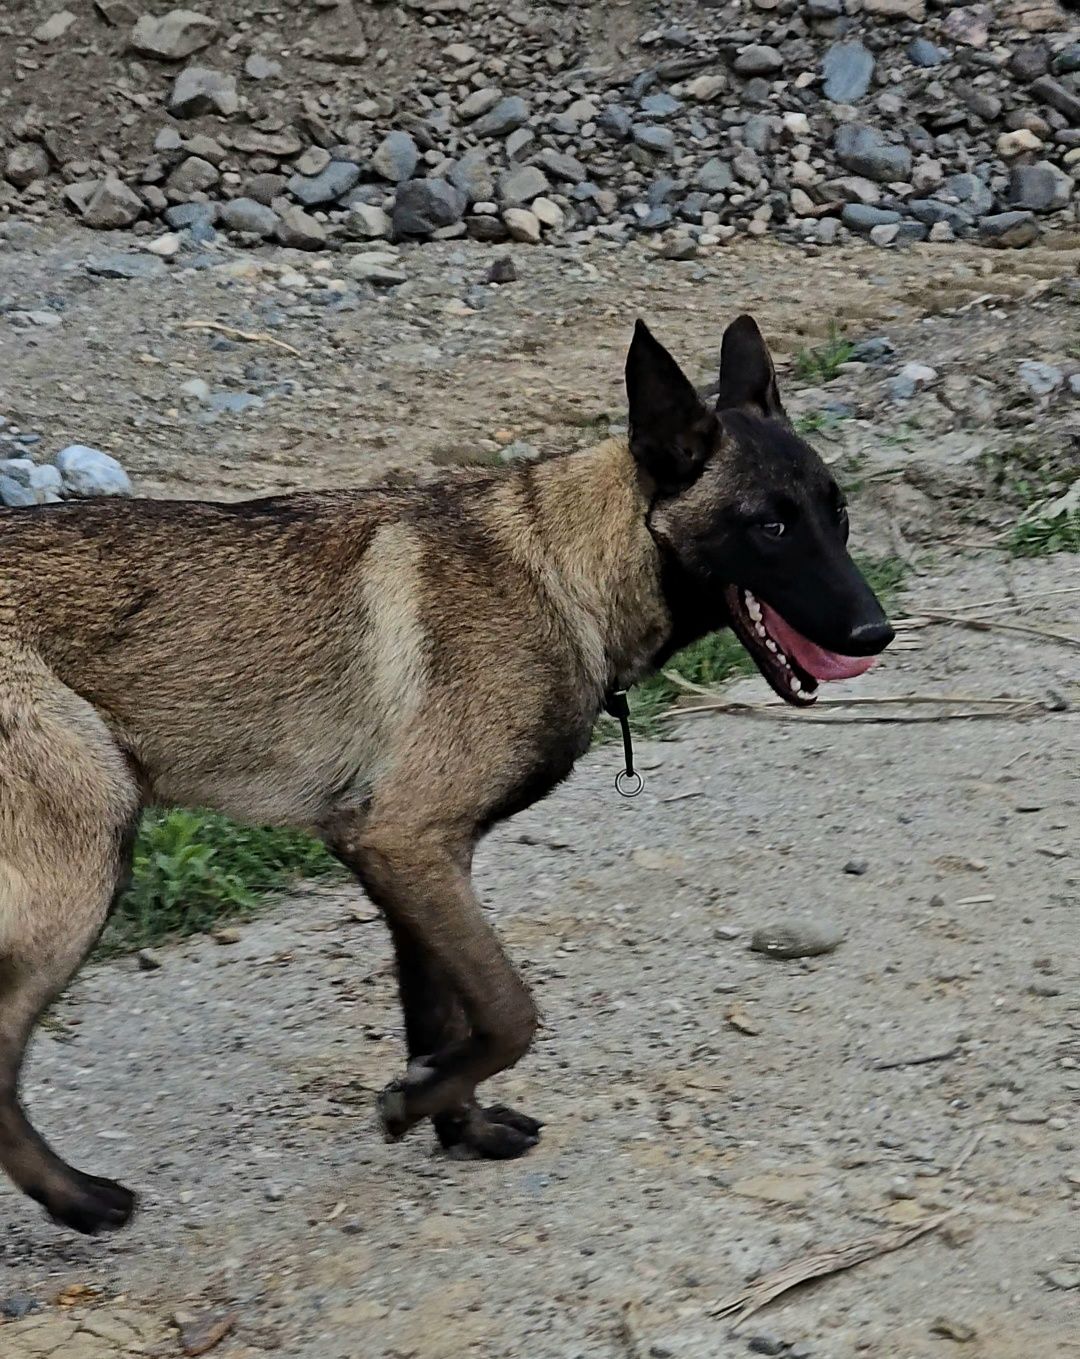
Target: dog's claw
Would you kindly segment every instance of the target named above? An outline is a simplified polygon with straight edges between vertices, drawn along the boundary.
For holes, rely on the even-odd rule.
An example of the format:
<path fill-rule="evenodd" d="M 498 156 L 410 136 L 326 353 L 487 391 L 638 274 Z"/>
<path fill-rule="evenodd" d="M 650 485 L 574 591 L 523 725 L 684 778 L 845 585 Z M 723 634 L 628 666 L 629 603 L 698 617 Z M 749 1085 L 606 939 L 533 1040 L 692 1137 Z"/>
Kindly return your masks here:
<path fill-rule="evenodd" d="M 44 1204 L 50 1219 L 58 1225 L 66 1227 L 85 1235 L 94 1235 L 123 1228 L 130 1219 L 136 1208 L 136 1195 L 124 1186 L 106 1178 L 76 1172 L 71 1194 Z"/>
<path fill-rule="evenodd" d="M 378 1115 L 384 1138 L 389 1142 L 399 1141 L 407 1132 L 412 1125 L 408 1116 L 406 1094 L 403 1082 L 394 1082 L 380 1093 L 377 1100 Z"/>
<path fill-rule="evenodd" d="M 481 1109 L 475 1106 L 463 1116 L 455 1116 L 436 1120 L 436 1129 L 441 1143 L 453 1159 L 514 1159 L 527 1153 L 538 1143 L 542 1126 L 541 1122 L 504 1105 L 496 1105 Z"/>

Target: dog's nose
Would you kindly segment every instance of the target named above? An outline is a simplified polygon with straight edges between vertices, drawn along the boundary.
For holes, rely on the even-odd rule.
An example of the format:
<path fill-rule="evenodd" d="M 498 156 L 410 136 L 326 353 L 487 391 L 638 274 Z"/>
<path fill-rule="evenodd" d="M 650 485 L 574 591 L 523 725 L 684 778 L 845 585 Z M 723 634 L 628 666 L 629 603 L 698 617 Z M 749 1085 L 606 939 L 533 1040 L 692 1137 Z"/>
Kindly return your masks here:
<path fill-rule="evenodd" d="M 876 655 L 885 649 L 895 637 L 895 630 L 886 618 L 879 621 L 861 624 L 852 630 L 850 636 L 850 643 L 853 655 Z"/>

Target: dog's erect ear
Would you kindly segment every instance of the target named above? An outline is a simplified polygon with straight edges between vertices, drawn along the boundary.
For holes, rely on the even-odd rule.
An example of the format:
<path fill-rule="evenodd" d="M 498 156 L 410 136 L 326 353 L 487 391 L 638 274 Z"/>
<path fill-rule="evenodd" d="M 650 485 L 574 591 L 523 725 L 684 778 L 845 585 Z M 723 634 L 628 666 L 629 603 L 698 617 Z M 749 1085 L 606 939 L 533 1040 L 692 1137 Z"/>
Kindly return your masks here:
<path fill-rule="evenodd" d="M 662 490 L 673 491 L 692 483 L 719 442 L 719 426 L 712 412 L 700 401 L 695 390 L 674 359 L 639 318 L 626 360 L 626 383 L 629 406 L 629 441 L 631 453 Z"/>
<path fill-rule="evenodd" d="M 744 313 L 727 328 L 723 338 L 716 410 L 741 409 L 762 417 L 787 421 L 780 398 L 774 366 L 764 339 L 754 319 Z"/>

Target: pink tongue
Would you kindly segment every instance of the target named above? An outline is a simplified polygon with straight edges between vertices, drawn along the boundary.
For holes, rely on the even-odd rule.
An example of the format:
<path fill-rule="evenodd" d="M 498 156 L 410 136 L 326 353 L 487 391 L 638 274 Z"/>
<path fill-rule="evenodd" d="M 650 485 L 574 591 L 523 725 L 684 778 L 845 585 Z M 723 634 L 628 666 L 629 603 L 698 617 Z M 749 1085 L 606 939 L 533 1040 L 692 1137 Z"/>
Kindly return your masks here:
<path fill-rule="evenodd" d="M 768 632 L 788 656 L 795 661 L 808 674 L 821 682 L 851 678 L 863 674 L 874 665 L 877 657 L 849 657 L 819 647 L 792 628 L 783 618 L 767 605 L 762 602 L 763 620 Z"/>

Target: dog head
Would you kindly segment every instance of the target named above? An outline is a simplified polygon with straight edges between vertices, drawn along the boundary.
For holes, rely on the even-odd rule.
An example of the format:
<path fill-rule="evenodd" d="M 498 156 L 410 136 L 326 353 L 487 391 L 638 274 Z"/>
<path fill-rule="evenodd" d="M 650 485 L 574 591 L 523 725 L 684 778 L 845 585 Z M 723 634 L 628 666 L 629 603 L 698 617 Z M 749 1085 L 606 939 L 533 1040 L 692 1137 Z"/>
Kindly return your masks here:
<path fill-rule="evenodd" d="M 742 315 L 726 330 L 723 340 L 716 406 L 706 405 L 671 356 L 639 320 L 627 359 L 626 378 L 629 402 L 629 446 L 634 459 L 656 487 L 648 524 L 665 560 L 665 592 L 674 617 L 693 613 L 697 634 L 729 624 L 774 690 L 795 707 L 812 704 L 820 681 L 855 676 L 867 669 L 895 636 L 884 611 L 847 551 L 848 519 L 844 495 L 818 454 L 792 430 L 782 407 L 771 357 L 754 319 Z"/>

